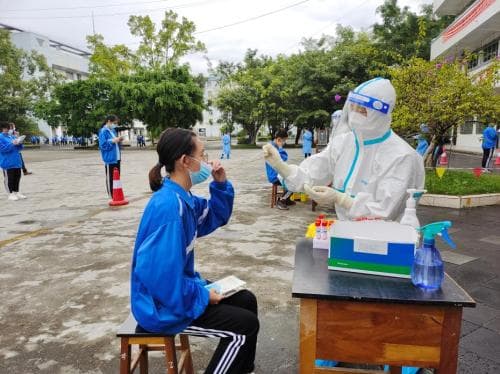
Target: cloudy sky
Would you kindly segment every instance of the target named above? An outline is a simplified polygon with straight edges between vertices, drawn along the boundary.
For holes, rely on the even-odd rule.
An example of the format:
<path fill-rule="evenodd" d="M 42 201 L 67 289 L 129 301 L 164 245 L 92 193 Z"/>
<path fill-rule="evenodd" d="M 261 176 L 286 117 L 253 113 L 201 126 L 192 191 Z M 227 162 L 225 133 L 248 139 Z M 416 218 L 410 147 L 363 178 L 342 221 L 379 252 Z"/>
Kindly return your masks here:
<path fill-rule="evenodd" d="M 259 53 L 275 56 L 280 53 L 289 54 L 298 51 L 301 38 L 306 37 L 318 37 L 322 34 L 334 35 L 336 24 L 350 25 L 356 29 L 366 29 L 379 20 L 375 10 L 384 0 L 185 0 L 72 0 L 0 0 L 0 23 L 45 35 L 52 39 L 86 50 L 85 36 L 92 33 L 93 28 L 92 17 L 93 13 L 95 31 L 103 35 L 107 44 L 123 43 L 132 48 L 136 47 L 138 40 L 131 36 L 126 24 L 130 14 L 148 15 L 159 24 L 165 10 L 170 9 L 194 22 L 197 29 L 196 37 L 207 45 L 207 54 L 190 55 L 186 58 L 195 72 L 205 72 L 207 67 L 206 57 L 215 62 L 221 60 L 240 61 L 247 48 L 259 49 Z M 406 5 L 415 11 L 419 11 L 421 5 L 431 3 L 433 0 L 398 0 L 400 6 Z"/>

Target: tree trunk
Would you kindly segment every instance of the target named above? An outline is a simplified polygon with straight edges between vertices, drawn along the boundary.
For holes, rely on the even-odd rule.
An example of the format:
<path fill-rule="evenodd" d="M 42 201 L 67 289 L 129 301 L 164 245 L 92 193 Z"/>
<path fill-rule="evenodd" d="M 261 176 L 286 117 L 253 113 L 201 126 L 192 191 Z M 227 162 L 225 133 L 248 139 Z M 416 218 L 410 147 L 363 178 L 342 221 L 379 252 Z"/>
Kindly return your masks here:
<path fill-rule="evenodd" d="M 248 134 L 248 144 L 252 144 L 255 145 L 256 143 L 256 139 L 258 131 L 260 127 L 260 125 L 256 124 L 251 124 L 253 125 L 245 126 L 244 127 Z"/>

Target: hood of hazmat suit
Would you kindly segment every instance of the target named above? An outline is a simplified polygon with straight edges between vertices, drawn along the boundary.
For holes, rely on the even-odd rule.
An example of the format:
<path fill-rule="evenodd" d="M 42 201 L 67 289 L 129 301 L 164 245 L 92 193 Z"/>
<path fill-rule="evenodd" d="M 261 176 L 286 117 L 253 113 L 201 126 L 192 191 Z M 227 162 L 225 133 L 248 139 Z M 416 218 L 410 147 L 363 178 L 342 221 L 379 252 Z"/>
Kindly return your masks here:
<path fill-rule="evenodd" d="M 423 161 L 413 148 L 391 130 L 391 116 L 396 100 L 396 93 L 390 81 L 382 78 L 375 78 L 360 85 L 349 94 L 343 113 L 347 114 L 347 122 L 351 131 L 335 136 L 323 151 L 304 160 L 299 166 L 291 165 L 292 173 L 285 180 L 287 187 L 292 191 L 303 191 L 304 184 L 325 186 L 331 184 L 334 189 L 348 194 L 354 199 L 350 210 L 336 205 L 337 217 L 342 220 L 347 220 L 365 217 L 399 220 L 404 211 L 407 195 L 406 190 L 410 188 L 423 189 L 425 177 Z"/>

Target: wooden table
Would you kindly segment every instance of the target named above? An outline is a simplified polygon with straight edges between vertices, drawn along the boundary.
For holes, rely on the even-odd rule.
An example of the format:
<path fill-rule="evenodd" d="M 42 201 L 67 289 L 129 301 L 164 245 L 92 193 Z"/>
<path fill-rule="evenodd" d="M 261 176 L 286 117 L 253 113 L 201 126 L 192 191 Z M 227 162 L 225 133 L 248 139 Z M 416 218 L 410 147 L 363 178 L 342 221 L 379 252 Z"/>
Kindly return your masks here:
<path fill-rule="evenodd" d="M 441 289 L 433 292 L 425 291 L 413 286 L 410 280 L 405 279 L 368 275 L 328 270 L 327 265 L 328 250 L 312 249 L 312 239 L 302 239 L 297 241 L 292 291 L 292 296 L 300 299 L 300 374 L 333 372 L 350 373 L 373 373 L 379 371 L 356 369 L 314 367 L 315 359 L 325 359 L 351 363 L 382 365 L 391 365 L 391 373 L 401 372 L 401 366 L 436 368 L 438 374 L 455 374 L 457 369 L 458 347 L 463 307 L 475 307 L 475 301 L 451 278 L 446 274 Z"/>

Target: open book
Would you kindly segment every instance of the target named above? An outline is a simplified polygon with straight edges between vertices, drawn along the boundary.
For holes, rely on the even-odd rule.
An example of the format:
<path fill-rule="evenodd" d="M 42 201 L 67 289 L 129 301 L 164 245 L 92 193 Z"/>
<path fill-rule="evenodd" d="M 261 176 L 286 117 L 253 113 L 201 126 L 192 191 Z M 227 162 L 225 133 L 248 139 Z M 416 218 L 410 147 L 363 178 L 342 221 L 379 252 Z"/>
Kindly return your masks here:
<path fill-rule="evenodd" d="M 240 279 L 235 276 L 231 275 L 210 284 L 207 284 L 205 287 L 209 290 L 213 288 L 218 293 L 226 297 L 231 295 L 241 290 L 245 286 L 246 282 Z"/>

